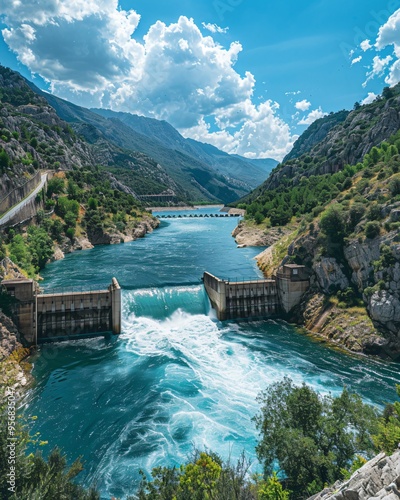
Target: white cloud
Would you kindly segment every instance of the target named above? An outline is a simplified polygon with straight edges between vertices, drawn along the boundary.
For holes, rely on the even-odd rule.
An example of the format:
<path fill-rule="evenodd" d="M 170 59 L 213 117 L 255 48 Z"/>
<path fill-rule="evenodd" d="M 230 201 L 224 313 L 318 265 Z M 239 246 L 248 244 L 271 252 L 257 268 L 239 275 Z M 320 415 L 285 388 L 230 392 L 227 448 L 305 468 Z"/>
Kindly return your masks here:
<path fill-rule="evenodd" d="M 208 23 L 203 22 L 202 24 L 203 28 L 215 34 L 216 33 L 227 33 L 229 29 L 229 27 L 222 28 L 216 24 Z"/>
<path fill-rule="evenodd" d="M 306 116 L 301 119 L 298 123 L 298 125 L 310 125 L 315 121 L 327 115 L 327 113 L 322 111 L 322 110 L 320 106 L 319 108 L 312 111 Z"/>
<path fill-rule="evenodd" d="M 364 105 L 372 103 L 378 96 L 373 92 L 369 92 L 366 98 L 362 101 L 361 100 L 361 105 Z"/>
<path fill-rule="evenodd" d="M 372 46 L 370 42 L 371 41 L 367 39 L 360 43 L 360 45 L 361 49 L 365 52 L 372 48 Z"/>
<path fill-rule="evenodd" d="M 301 91 L 288 91 L 290 92 L 285 92 L 285 95 L 289 96 L 290 95 L 297 95 L 301 94 Z"/>
<path fill-rule="evenodd" d="M 367 75 L 367 79 L 362 86 L 366 86 L 369 80 L 377 76 L 381 77 L 385 75 L 385 82 L 391 86 L 394 85 L 400 81 L 400 8 L 390 16 L 387 21 L 379 29 L 375 44 L 369 44 L 368 48 L 373 48 L 378 52 L 388 47 L 392 46 L 393 50 L 393 57 L 389 55 L 384 57 L 375 56 L 373 62 L 373 68 Z"/>
<path fill-rule="evenodd" d="M 159 20 L 151 27 L 141 43 L 135 40 L 134 35 L 141 16 L 133 10 L 126 11 L 120 8 L 117 0 L 99 0 L 92 2 L 85 0 L 43 0 L 39 3 L 34 0 L 0 0 L 0 9 L 7 27 L 2 31 L 5 41 L 21 62 L 34 73 L 39 74 L 50 83 L 53 92 L 78 104 L 89 106 L 101 106 L 167 120 L 182 131 L 199 135 L 204 141 L 218 144 L 224 150 L 257 157 L 267 155 L 281 159 L 294 142 L 289 126 L 277 116 L 278 105 L 268 100 L 257 105 L 252 102 L 256 78 L 249 72 L 240 74 L 233 68 L 243 47 L 238 41 L 225 48 L 215 41 L 211 35 L 204 36 L 193 20 L 183 16 L 169 26 Z M 205 126 L 206 119 L 216 124 L 212 131 Z M 218 27 L 212 27 L 219 33 Z"/>
<path fill-rule="evenodd" d="M 296 102 L 295 105 L 295 107 L 297 110 L 305 112 L 306 111 L 311 107 L 311 103 L 306 99 L 304 99 L 304 100 Z"/>
<path fill-rule="evenodd" d="M 358 63 L 362 60 L 362 56 L 359 56 L 355 58 L 351 61 L 351 65 L 357 64 Z"/>
<path fill-rule="evenodd" d="M 290 151 L 297 137 L 292 136 L 288 124 L 276 116 L 276 103 L 269 100 L 256 106 L 249 100 L 237 106 L 236 110 L 230 110 L 233 114 L 237 113 L 238 115 L 246 116 L 246 120 L 241 120 L 240 124 L 237 130 L 231 131 L 225 128 L 217 132 L 210 132 L 210 127 L 203 119 L 199 124 L 194 127 L 181 131 L 184 136 L 193 138 L 200 141 L 210 143 L 219 148 L 233 154 L 238 154 L 250 158 L 267 158 L 271 157 L 281 159 Z M 231 116 L 226 116 L 221 118 L 230 121 Z"/>
<path fill-rule="evenodd" d="M 368 81 L 377 76 L 381 76 L 383 75 L 386 68 L 390 63 L 393 59 L 393 57 L 389 55 L 384 58 L 380 58 L 379 56 L 375 56 L 373 59 L 373 63 L 372 70 L 368 73 L 367 74 L 367 80 L 363 83 L 364 88 L 368 82 Z"/>

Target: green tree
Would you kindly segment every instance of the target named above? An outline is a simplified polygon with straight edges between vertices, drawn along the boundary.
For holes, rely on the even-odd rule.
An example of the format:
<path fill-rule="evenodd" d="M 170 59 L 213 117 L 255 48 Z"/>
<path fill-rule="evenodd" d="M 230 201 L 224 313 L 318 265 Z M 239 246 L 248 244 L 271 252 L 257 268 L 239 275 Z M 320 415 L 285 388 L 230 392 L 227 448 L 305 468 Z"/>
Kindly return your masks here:
<path fill-rule="evenodd" d="M 31 276 L 34 276 L 35 272 L 34 266 L 32 264 L 32 256 L 26 243 L 22 235 L 17 234 L 12 238 L 9 249 L 10 255 L 11 260 L 17 264 L 23 269 Z"/>
<path fill-rule="evenodd" d="M 58 177 L 54 177 L 48 181 L 47 188 L 47 196 L 50 197 L 54 194 L 60 194 L 64 192 L 65 184 L 65 180 L 62 178 Z"/>
<path fill-rule="evenodd" d="M 373 437 L 374 443 L 376 447 L 379 451 L 384 451 L 390 455 L 398 447 L 398 443 L 400 443 L 400 402 L 397 401 L 393 404 L 388 404 L 379 420 L 377 432 Z M 396 385 L 397 396 L 400 396 L 400 385 Z"/>
<path fill-rule="evenodd" d="M 45 229 L 38 227 L 30 226 L 28 230 L 28 248 L 31 255 L 31 260 L 33 265 L 39 270 L 43 269 L 50 258 L 53 254 L 53 242 L 51 238 L 48 234 Z"/>
<path fill-rule="evenodd" d="M 66 214 L 69 212 L 74 214 L 76 219 L 78 217 L 79 213 L 79 203 L 75 200 L 71 200 L 66 197 L 60 197 L 57 202 L 56 211 L 56 212 L 60 217 L 65 218 Z"/>
<path fill-rule="evenodd" d="M 5 150 L 1 150 L 0 153 L 0 168 L 3 172 L 4 171 L 9 167 L 10 163 L 10 159 L 8 155 Z"/>
<path fill-rule="evenodd" d="M 258 457 L 264 465 L 264 471 L 266 478 L 271 475 L 277 462 L 286 477 L 284 484 L 288 489 L 296 492 L 296 498 L 301 498 L 303 494 L 309 496 L 323 488 L 326 483 L 330 484 L 341 478 L 341 469 L 349 467 L 356 453 L 369 454 L 373 451 L 373 444 L 370 435 L 377 427 L 377 416 L 374 409 L 364 404 L 359 396 L 349 393 L 345 388 L 339 397 L 319 396 L 312 388 L 305 385 L 298 387 L 287 377 L 280 382 L 273 384 L 259 396 L 259 401 L 262 405 L 260 414 L 254 418 L 261 437 L 257 450 Z"/>
<path fill-rule="evenodd" d="M 328 241 L 328 249 L 332 247 L 338 247 L 342 248 L 344 238 L 346 234 L 346 222 L 342 207 L 335 206 L 329 208 L 321 215 L 320 222 L 320 227 L 323 232 L 327 237 Z"/>
<path fill-rule="evenodd" d="M 288 500 L 290 496 L 289 492 L 284 490 L 277 476 L 276 472 L 273 472 L 272 476 L 267 479 L 263 484 L 261 484 L 258 490 L 258 500 Z"/>

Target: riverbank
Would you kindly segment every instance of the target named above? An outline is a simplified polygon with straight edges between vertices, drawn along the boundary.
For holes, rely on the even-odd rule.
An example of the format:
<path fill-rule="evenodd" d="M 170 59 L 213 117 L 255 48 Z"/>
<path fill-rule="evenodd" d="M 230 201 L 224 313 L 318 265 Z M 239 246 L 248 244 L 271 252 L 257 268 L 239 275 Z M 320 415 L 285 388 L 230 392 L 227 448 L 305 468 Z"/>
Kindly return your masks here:
<path fill-rule="evenodd" d="M 99 230 L 91 233 L 87 233 L 81 230 L 80 232 L 72 241 L 68 238 L 64 237 L 60 243 L 56 243 L 54 247 L 54 254 L 51 261 L 56 261 L 65 258 L 65 255 L 77 251 L 93 249 L 95 246 L 106 245 L 112 245 L 134 241 L 144 237 L 159 227 L 160 221 L 156 218 L 148 216 L 143 216 L 142 220 L 132 225 L 128 225 L 123 232 L 115 230 L 109 231 Z"/>
<path fill-rule="evenodd" d="M 385 359 L 398 359 L 400 355 L 400 344 L 397 337 L 376 326 L 372 320 L 365 304 L 361 300 L 348 304 L 339 300 L 336 295 L 327 291 L 335 288 L 344 289 L 351 285 L 334 260 L 323 258 L 317 262 L 311 264 L 312 273 L 310 290 L 305 294 L 299 306 L 290 313 L 288 320 L 303 328 L 313 336 L 322 340 L 335 347 L 341 348 L 352 353 L 378 356 Z M 288 255 L 296 255 L 295 249 L 314 245 L 311 236 L 299 237 L 299 226 L 295 224 L 290 224 L 281 228 L 269 228 L 250 221 L 242 221 L 232 234 L 239 246 L 265 246 L 269 247 L 256 256 L 257 265 L 266 277 L 274 275 L 281 264 L 288 261 Z"/>

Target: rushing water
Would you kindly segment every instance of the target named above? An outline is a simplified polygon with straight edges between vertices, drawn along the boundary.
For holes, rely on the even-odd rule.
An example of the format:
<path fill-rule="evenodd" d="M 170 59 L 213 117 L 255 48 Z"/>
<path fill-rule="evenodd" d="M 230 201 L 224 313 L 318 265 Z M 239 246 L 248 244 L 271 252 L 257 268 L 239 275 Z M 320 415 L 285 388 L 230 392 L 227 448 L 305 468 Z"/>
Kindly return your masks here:
<path fill-rule="evenodd" d="M 400 383 L 398 365 L 347 356 L 316 343 L 286 324 L 269 321 L 246 323 L 221 323 L 216 320 L 200 281 L 203 271 L 207 270 L 221 277 L 244 278 L 260 276 L 253 259 L 260 249 L 238 249 L 230 234 L 237 223 L 236 219 L 186 219 L 164 221 L 159 230 L 139 241 L 123 245 L 99 247 L 94 250 L 72 254 L 48 267 L 44 274 L 46 287 L 79 286 L 90 281 L 93 287 L 105 287 L 115 275 L 123 287 L 123 333 L 120 337 L 83 340 L 42 347 L 35 361 L 36 387 L 28 394 L 25 411 L 38 417 L 33 430 L 41 432 L 41 438 L 62 447 L 70 459 L 82 455 L 86 463 L 82 479 L 86 484 L 95 483 L 107 500 L 111 495 L 123 497 L 137 488 L 139 468 L 147 472 L 157 465 L 181 464 L 194 447 L 214 449 L 225 457 L 237 457 L 243 449 L 253 458 L 257 436 L 252 418 L 258 411 L 257 394 L 271 383 L 288 374 L 297 383 L 305 381 L 321 392 L 338 394 L 345 385 L 362 395 L 365 400 L 378 405 L 395 399 L 394 383 Z"/>

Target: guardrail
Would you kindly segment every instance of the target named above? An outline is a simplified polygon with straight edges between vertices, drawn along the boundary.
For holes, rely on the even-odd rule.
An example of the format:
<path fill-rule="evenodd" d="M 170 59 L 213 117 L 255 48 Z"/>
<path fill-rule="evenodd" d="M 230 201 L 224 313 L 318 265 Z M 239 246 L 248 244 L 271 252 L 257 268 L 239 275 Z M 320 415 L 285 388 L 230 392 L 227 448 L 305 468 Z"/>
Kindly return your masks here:
<path fill-rule="evenodd" d="M 40 183 L 42 174 L 39 170 L 33 177 L 23 184 L 15 188 L 11 191 L 3 198 L 0 201 L 0 216 L 1 216 L 11 209 L 11 208 L 19 203 L 35 189 Z"/>

